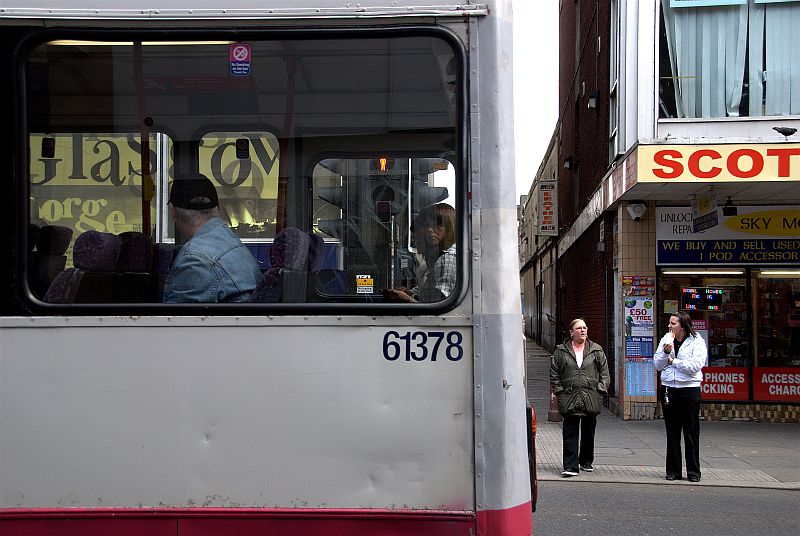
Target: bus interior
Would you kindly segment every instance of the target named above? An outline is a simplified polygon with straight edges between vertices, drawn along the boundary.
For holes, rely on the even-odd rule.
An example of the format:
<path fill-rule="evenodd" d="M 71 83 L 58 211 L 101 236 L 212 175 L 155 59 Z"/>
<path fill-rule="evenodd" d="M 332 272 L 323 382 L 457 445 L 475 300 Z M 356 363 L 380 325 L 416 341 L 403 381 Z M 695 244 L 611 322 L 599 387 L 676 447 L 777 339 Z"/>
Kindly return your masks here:
<path fill-rule="evenodd" d="M 200 172 L 217 187 L 222 218 L 250 250 L 265 274 L 271 269 L 279 270 L 282 288 L 269 302 L 301 304 L 382 303 L 381 289 L 416 286 L 421 252 L 411 230 L 414 219 L 428 204 L 445 203 L 456 209 L 457 235 L 463 236 L 464 211 L 463 52 L 449 31 L 407 28 L 377 32 L 368 29 L 337 33 L 264 30 L 233 34 L 223 31 L 162 34 L 55 30 L 28 40 L 17 58 L 24 116 L 21 139 L 27 140 L 27 169 L 21 170 L 20 194 L 28 199 L 26 250 L 19 268 L 28 287 L 27 298 L 34 306 L 158 304 L 171 261 L 183 241 L 177 234 L 166 207 L 171 183 L 177 175 Z M 91 239 L 102 233 L 114 251 L 97 254 Z M 276 241 L 291 255 L 270 255 Z M 69 272 L 67 287 L 52 284 L 64 272 Z"/>

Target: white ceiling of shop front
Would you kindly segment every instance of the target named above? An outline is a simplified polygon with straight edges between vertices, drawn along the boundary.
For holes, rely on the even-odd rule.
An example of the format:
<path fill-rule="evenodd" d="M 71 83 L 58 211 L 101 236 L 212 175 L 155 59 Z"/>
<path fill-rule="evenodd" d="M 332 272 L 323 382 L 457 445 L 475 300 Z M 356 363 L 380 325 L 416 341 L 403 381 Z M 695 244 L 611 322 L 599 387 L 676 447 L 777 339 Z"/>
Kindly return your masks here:
<path fill-rule="evenodd" d="M 713 184 L 713 189 L 720 204 L 730 196 L 733 204 L 785 204 L 800 203 L 800 181 L 783 181 L 779 182 L 749 182 L 733 183 L 729 182 Z M 708 193 L 710 184 L 706 183 L 699 184 L 693 183 L 670 183 L 666 184 L 650 183 L 637 183 L 621 197 L 625 200 L 666 201 L 674 202 L 678 200 L 690 200 L 692 195 Z"/>

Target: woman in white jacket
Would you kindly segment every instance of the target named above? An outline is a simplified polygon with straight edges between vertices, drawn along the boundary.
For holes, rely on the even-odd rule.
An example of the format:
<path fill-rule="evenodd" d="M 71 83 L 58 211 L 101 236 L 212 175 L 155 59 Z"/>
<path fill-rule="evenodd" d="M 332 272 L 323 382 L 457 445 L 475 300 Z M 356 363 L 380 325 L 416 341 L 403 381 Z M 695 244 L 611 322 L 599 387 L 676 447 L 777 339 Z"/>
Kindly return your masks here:
<path fill-rule="evenodd" d="M 661 372 L 661 381 L 663 389 L 662 404 L 667 439 L 666 458 L 666 479 L 671 481 L 682 479 L 681 434 L 684 438 L 687 477 L 690 482 L 698 482 L 701 477 L 699 458 L 699 414 L 701 398 L 702 369 L 707 363 L 707 349 L 705 341 L 693 330 L 690 316 L 684 312 L 677 312 L 669 318 L 669 331 L 660 341 L 654 356 L 654 364 L 656 369 Z"/>

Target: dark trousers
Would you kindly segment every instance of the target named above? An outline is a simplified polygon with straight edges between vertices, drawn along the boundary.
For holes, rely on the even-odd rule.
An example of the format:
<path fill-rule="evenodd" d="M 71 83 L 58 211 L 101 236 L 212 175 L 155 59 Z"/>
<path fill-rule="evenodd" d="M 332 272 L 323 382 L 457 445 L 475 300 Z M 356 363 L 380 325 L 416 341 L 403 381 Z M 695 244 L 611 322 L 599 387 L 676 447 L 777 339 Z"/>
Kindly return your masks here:
<path fill-rule="evenodd" d="M 701 396 L 701 387 L 690 387 L 688 388 L 666 388 L 669 401 L 666 405 L 662 403 L 666 433 L 667 444 L 666 451 L 666 475 L 673 475 L 678 478 L 682 477 L 681 435 L 682 434 L 686 449 L 685 456 L 687 475 L 701 477 L 699 454 L 699 416 Z"/>
<path fill-rule="evenodd" d="M 581 416 L 569 415 L 563 418 L 563 427 L 562 431 L 563 447 L 563 462 L 565 470 L 578 468 L 579 464 L 592 464 L 594 459 L 594 439 L 596 424 L 596 415 L 585 415 Z"/>

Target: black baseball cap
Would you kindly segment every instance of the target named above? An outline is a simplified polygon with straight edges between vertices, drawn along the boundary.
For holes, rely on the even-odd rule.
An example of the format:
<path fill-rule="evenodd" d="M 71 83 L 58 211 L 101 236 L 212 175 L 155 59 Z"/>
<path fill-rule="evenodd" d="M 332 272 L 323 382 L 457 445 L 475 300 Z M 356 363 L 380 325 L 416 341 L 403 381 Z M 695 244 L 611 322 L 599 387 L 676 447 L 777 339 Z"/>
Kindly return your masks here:
<path fill-rule="evenodd" d="M 218 195 L 216 189 L 211 181 L 201 174 L 176 177 L 173 182 L 168 202 L 179 208 L 193 210 L 204 210 L 213 208 L 218 206 Z"/>

